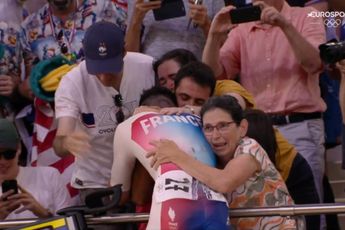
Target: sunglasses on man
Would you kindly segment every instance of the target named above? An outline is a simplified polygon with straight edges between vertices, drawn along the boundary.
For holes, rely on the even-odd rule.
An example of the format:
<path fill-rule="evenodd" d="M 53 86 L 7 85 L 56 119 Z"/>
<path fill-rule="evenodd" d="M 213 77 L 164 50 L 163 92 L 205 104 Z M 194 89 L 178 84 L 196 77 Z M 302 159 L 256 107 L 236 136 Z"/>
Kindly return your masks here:
<path fill-rule="evenodd" d="M 118 110 L 115 115 L 116 117 L 117 122 L 118 124 L 124 121 L 125 120 L 125 116 L 122 108 L 123 106 L 123 99 L 121 95 L 122 94 L 118 94 L 113 97 L 113 98 L 115 106 L 118 107 Z"/>
<path fill-rule="evenodd" d="M 17 151 L 15 150 L 7 150 L 0 152 L 0 158 L 4 158 L 6 160 L 11 160 L 15 158 L 16 154 Z"/>

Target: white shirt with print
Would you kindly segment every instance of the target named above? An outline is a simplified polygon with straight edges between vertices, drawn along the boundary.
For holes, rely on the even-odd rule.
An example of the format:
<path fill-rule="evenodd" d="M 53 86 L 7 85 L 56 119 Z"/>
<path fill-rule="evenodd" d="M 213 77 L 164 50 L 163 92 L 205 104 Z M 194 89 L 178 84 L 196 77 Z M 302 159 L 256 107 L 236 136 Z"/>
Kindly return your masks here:
<path fill-rule="evenodd" d="M 73 117 L 79 120 L 77 129 L 85 131 L 90 137 L 90 142 L 91 146 L 90 151 L 83 153 L 84 158 L 76 158 L 76 167 L 72 177 L 72 186 L 78 188 L 94 188 L 107 187 L 109 184 L 111 167 L 113 162 L 113 140 L 114 132 L 117 126 L 116 113 L 120 109 L 114 105 L 113 97 L 120 93 L 112 87 L 105 87 L 96 76 L 88 74 L 84 60 L 78 66 L 73 69 L 62 79 L 58 88 L 55 94 L 55 102 L 56 118 L 67 117 Z M 143 90 L 151 88 L 154 84 L 154 73 L 152 67 L 153 58 L 144 54 L 128 52 L 124 59 L 124 68 L 123 75 L 120 87 L 120 91 L 123 98 L 123 111 L 126 117 L 130 116 L 139 103 L 139 100 Z"/>

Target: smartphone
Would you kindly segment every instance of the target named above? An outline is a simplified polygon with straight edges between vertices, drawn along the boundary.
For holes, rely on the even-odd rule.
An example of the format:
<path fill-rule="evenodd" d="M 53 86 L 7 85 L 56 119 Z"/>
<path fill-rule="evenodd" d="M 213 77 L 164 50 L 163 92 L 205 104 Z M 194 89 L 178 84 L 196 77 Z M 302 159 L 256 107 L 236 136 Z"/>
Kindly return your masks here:
<path fill-rule="evenodd" d="M 194 4 L 196 5 L 200 5 L 204 2 L 201 0 L 194 0 Z M 187 25 L 187 30 L 191 29 L 190 28 L 190 24 L 191 26 L 192 19 L 189 19 L 189 21 Z M 197 28 L 198 25 L 195 23 L 193 24 L 193 28 Z"/>
<path fill-rule="evenodd" d="M 18 190 L 17 181 L 15 180 L 5 180 L 4 182 L 3 180 L 2 187 L 2 193 L 4 193 L 12 189 L 13 189 L 15 194 L 19 193 L 18 192 Z"/>
<path fill-rule="evenodd" d="M 230 11 L 230 16 L 232 24 L 237 24 L 260 20 L 261 16 L 261 10 L 260 6 L 246 6 L 248 7 L 243 7 L 234 9 Z"/>
<path fill-rule="evenodd" d="M 161 7 L 153 10 L 153 14 L 156 21 L 159 21 L 173 18 L 185 16 L 186 14 L 185 6 L 184 5 L 183 0 L 162 0 Z"/>

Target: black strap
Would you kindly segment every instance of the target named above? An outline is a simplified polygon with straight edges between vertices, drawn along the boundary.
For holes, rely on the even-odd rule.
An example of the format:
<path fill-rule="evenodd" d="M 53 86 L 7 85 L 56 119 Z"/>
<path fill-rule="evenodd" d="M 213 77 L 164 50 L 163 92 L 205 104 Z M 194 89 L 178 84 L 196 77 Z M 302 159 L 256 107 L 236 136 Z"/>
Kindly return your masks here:
<path fill-rule="evenodd" d="M 305 120 L 316 119 L 318 119 L 322 117 L 322 113 L 320 112 L 315 112 L 311 113 L 294 113 L 287 115 L 273 114 L 269 114 L 269 115 L 271 118 L 273 124 L 276 125 L 285 125 L 285 124 L 301 122 Z"/>

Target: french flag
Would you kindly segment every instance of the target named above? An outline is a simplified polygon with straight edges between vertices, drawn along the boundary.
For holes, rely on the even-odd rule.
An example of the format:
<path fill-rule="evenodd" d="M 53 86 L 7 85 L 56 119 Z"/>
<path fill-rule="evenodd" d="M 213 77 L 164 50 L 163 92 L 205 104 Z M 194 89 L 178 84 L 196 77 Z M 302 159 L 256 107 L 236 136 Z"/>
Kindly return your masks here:
<path fill-rule="evenodd" d="M 54 109 L 53 105 L 38 98 L 35 98 L 34 105 L 36 113 L 34 125 L 34 131 L 32 139 L 32 147 L 31 162 L 31 166 L 48 166 L 56 168 L 61 174 L 61 176 L 70 195 L 72 203 L 77 204 L 79 203 L 78 190 L 74 189 L 70 184 L 72 173 L 75 167 L 73 155 L 69 155 L 63 158 L 57 156 L 53 148 L 53 142 L 55 137 L 57 126 L 56 119 L 54 119 Z"/>

